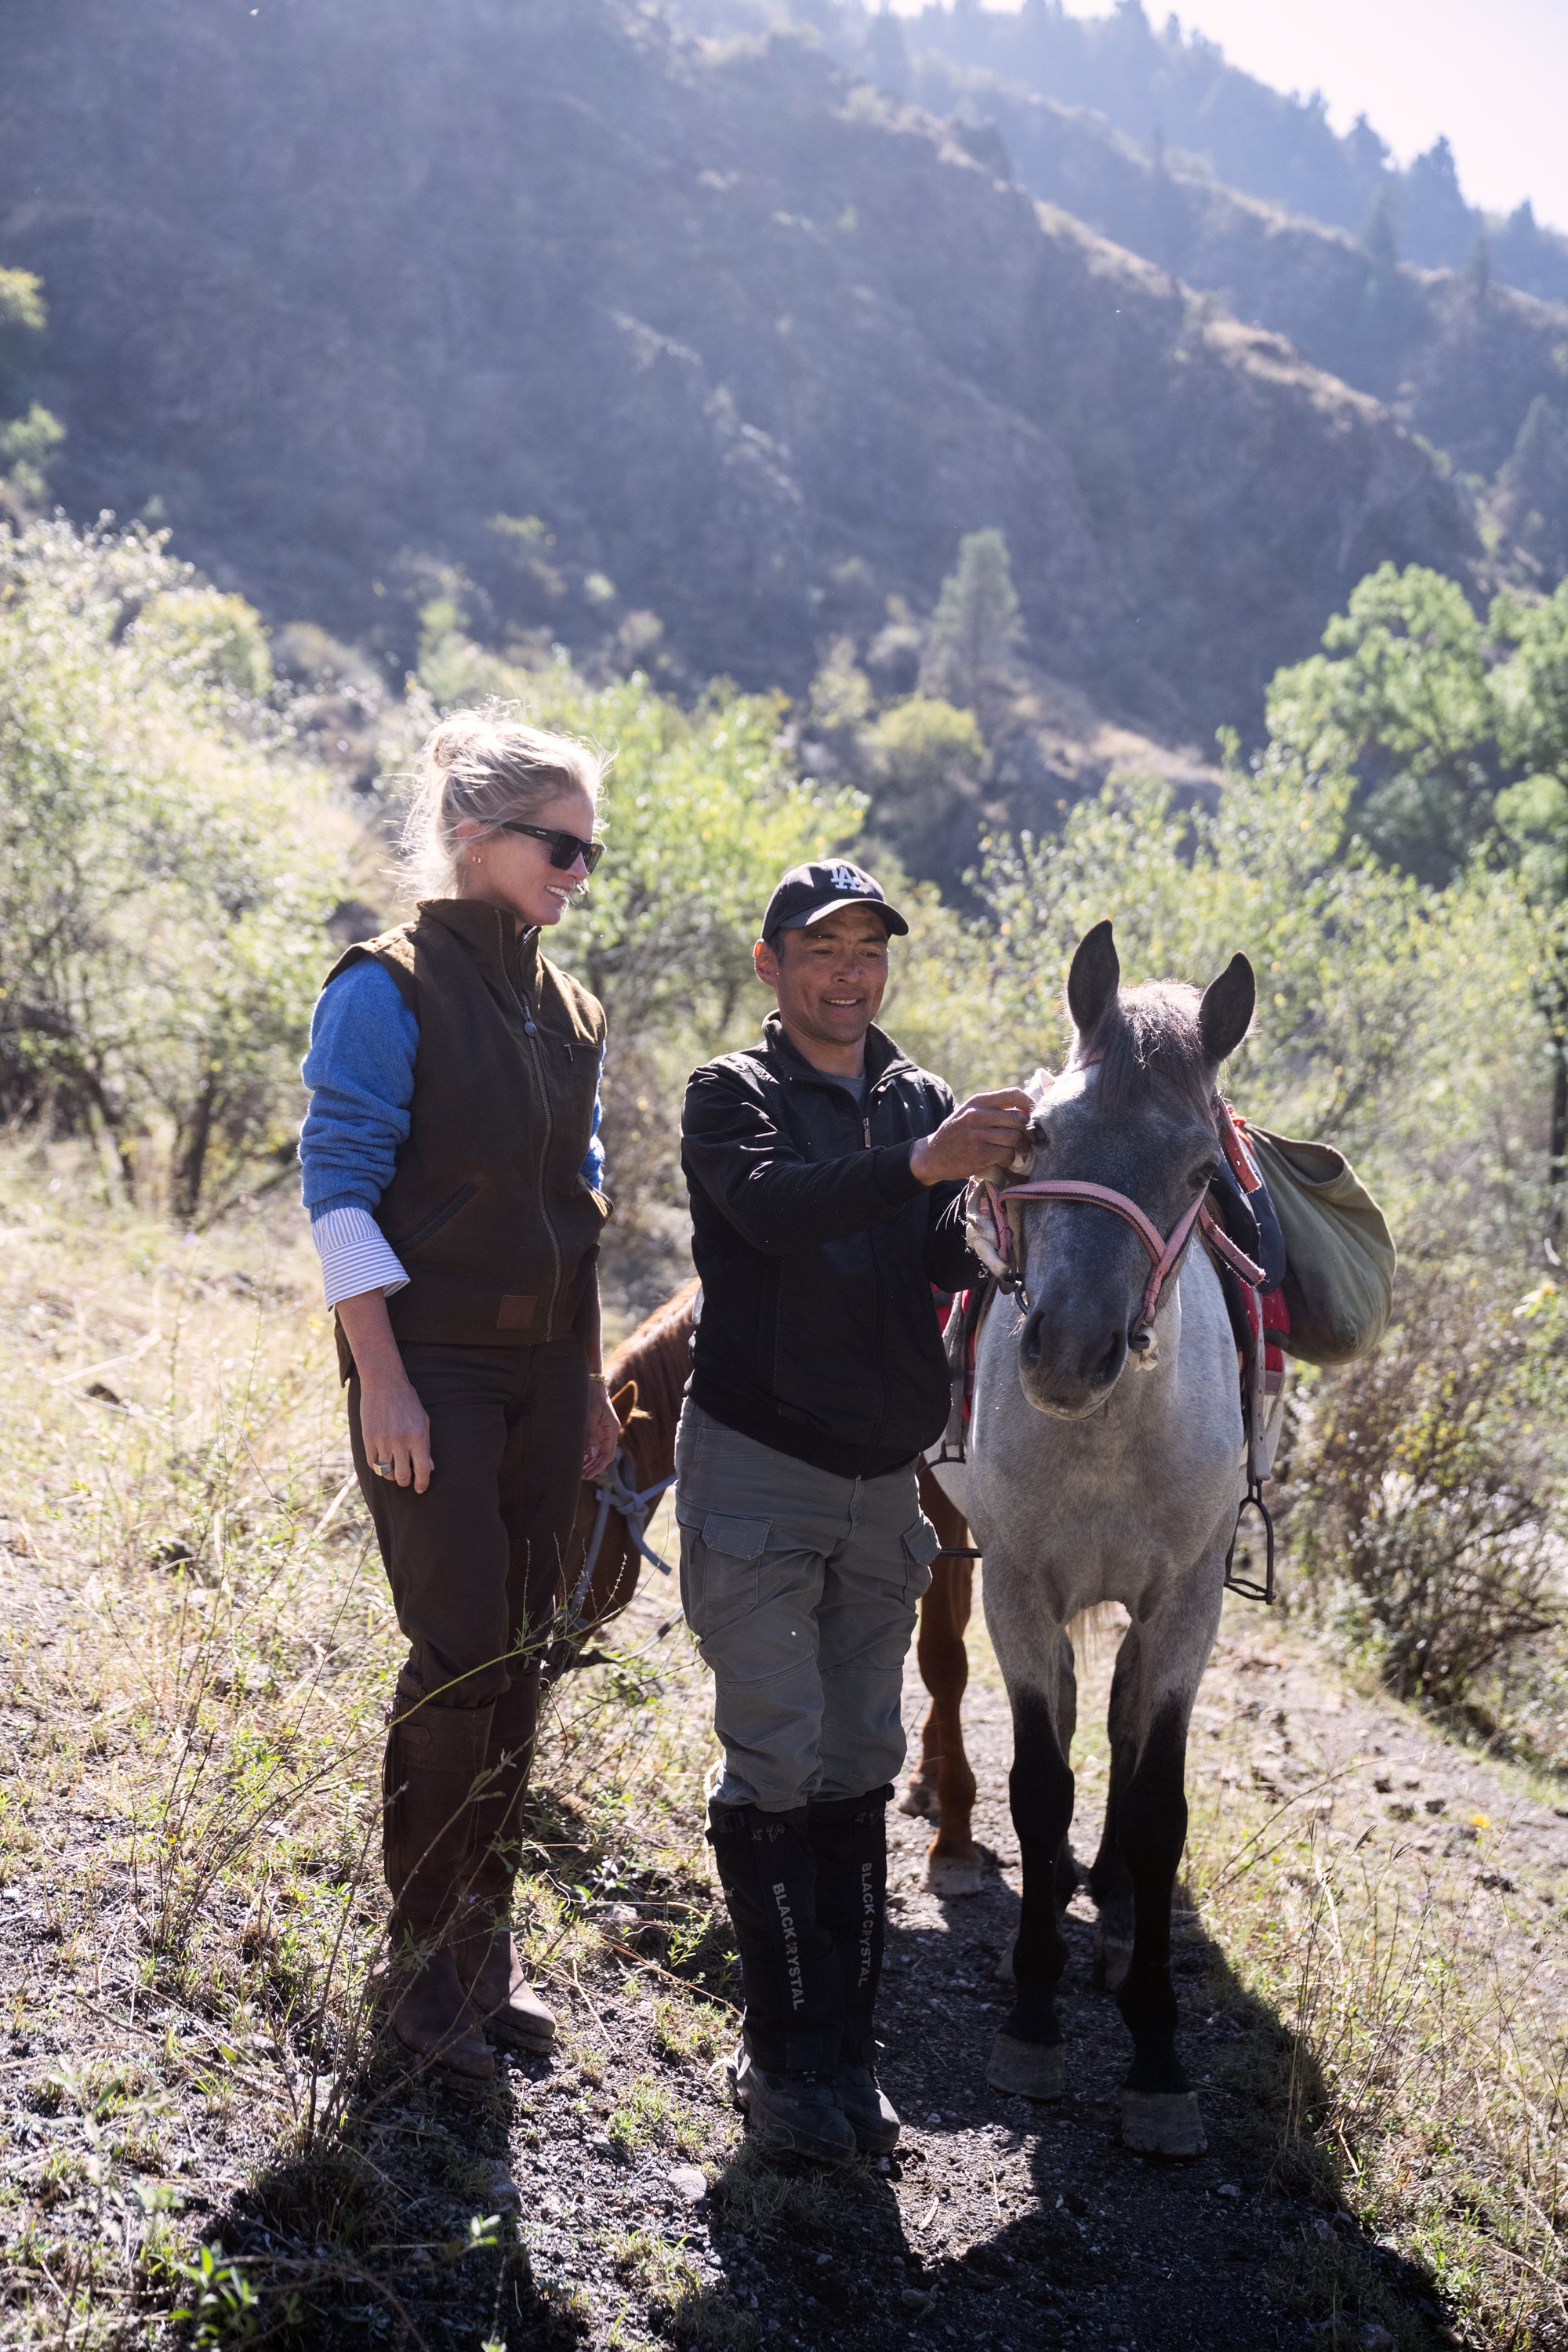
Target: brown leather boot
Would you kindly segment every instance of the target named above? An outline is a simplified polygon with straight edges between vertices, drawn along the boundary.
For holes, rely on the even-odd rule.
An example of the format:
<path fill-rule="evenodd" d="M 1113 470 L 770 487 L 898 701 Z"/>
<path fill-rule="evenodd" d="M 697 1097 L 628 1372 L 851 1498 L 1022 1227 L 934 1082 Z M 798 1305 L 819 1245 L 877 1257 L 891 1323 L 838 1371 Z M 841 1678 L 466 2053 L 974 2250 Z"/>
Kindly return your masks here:
<path fill-rule="evenodd" d="M 400 1675 L 384 1767 L 384 1850 L 388 1886 L 394 1897 L 390 1932 L 397 1986 L 390 2016 L 395 2032 L 405 2047 L 446 2072 L 473 2082 L 492 2079 L 496 2064 L 458 1971 L 454 1948 L 468 1935 L 473 1907 L 468 1879 L 476 1826 L 474 1790 L 484 1771 L 491 1711 L 422 1704 L 419 1687 Z"/>
<path fill-rule="evenodd" d="M 527 1787 L 536 1732 L 540 1686 L 540 1664 L 531 1660 L 526 1666 L 514 1665 L 510 1685 L 492 1709 L 485 1782 L 477 1808 L 478 1831 L 468 1882 L 472 1903 L 462 1935 L 453 1947 L 458 1976 L 468 1989 L 475 2015 L 502 2042 L 537 2053 L 551 2049 L 556 2035 L 556 2018 L 528 1981 L 510 1930 L 511 1892 L 519 1856 L 519 1816 Z"/>

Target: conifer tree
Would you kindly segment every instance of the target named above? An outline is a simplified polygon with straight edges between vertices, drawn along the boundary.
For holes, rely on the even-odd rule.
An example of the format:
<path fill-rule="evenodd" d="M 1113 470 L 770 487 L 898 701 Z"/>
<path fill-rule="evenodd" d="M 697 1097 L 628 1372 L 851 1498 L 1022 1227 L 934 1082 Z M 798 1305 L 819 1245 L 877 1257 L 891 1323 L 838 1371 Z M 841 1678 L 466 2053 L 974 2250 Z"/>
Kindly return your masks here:
<path fill-rule="evenodd" d="M 879 88 L 901 99 L 908 95 L 910 85 L 910 62 L 902 25 L 885 2 L 882 9 L 871 21 L 867 37 L 868 63 L 872 80 Z"/>
<path fill-rule="evenodd" d="M 1024 632 L 1005 535 L 999 529 L 990 528 L 968 534 L 961 541 L 957 568 L 944 581 L 928 635 L 921 678 L 921 692 L 967 709 L 978 709 L 988 688 L 1004 680 L 1011 656 Z"/>

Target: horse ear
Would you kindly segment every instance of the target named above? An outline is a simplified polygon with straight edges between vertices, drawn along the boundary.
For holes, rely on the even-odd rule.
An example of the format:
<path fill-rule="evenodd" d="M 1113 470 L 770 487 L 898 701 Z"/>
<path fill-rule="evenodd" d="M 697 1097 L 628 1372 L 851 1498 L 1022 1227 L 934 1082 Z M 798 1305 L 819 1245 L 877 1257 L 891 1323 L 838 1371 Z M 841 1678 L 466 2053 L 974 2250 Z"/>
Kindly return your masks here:
<path fill-rule="evenodd" d="M 1246 1037 L 1256 1008 L 1256 981 L 1248 958 L 1238 952 L 1221 974 L 1211 982 L 1202 998 L 1199 1014 L 1200 1034 L 1205 1060 L 1216 1069 Z"/>
<path fill-rule="evenodd" d="M 624 1431 L 637 1408 L 638 1393 L 637 1384 L 635 1379 L 626 1383 L 611 1397 L 610 1402 Z"/>
<path fill-rule="evenodd" d="M 1119 992 L 1121 969 L 1113 941 L 1111 920 L 1106 919 L 1096 925 L 1080 940 L 1070 965 L 1067 992 L 1069 1013 L 1079 1037 L 1091 1034 Z"/>

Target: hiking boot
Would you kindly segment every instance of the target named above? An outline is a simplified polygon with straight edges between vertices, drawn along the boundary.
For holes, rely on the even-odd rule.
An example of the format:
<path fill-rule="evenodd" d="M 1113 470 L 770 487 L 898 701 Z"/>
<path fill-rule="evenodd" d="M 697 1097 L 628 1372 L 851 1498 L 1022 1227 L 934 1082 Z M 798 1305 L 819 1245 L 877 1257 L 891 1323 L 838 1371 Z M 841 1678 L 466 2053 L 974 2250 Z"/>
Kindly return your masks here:
<path fill-rule="evenodd" d="M 548 2053 L 554 2045 L 557 2027 L 555 2016 L 527 1980 L 515 1942 L 503 1924 L 487 1916 L 481 1926 L 465 1934 L 454 1947 L 458 1976 L 468 1990 L 476 2021 L 503 2044 L 536 2053 Z"/>
<path fill-rule="evenodd" d="M 746 2117 L 761 2147 L 769 2153 L 795 2153 L 834 2167 L 849 2162 L 857 2153 L 857 2137 L 829 2083 L 814 2072 L 772 2072 L 759 2067 L 742 2045 L 732 2066 L 732 2081 L 735 2101 Z"/>
<path fill-rule="evenodd" d="M 879 2084 L 872 2066 L 841 2063 L 837 2074 L 835 2086 L 843 2112 L 852 2129 L 858 2148 L 867 2154 L 886 2155 L 896 2147 L 900 2132 L 900 2118 Z"/>
<path fill-rule="evenodd" d="M 390 2013 L 393 2031 L 403 2046 L 440 2070 L 466 2081 L 483 2082 L 494 2078 L 496 2056 L 480 2032 L 449 1950 L 437 1949 L 424 1961 L 396 1995 Z"/>
<path fill-rule="evenodd" d="M 472 1792 L 483 1769 L 491 1710 L 431 1706 L 409 1676 L 399 1679 L 384 1767 L 384 1857 L 393 1904 L 391 1927 L 394 1969 L 391 2023 L 404 2047 L 456 2077 L 478 2083 L 494 2077 L 496 2058 L 479 2026 L 453 1952 L 470 1932 L 474 1906 L 466 1899 L 465 1885 L 475 1826 Z"/>
<path fill-rule="evenodd" d="M 728 1807 L 714 1801 L 710 1806 L 710 1835 L 735 1937 L 744 1991 L 743 2042 L 753 2063 L 769 2077 L 831 2082 L 840 2053 L 844 2009 L 844 1984 L 833 1938 L 816 1916 L 816 1861 L 807 1832 L 807 1811 L 804 1806 L 784 1813 L 768 1813 L 756 1807 Z"/>
<path fill-rule="evenodd" d="M 528 1982 L 510 1927 L 513 1885 L 521 1853 L 521 1818 L 536 1733 L 541 1676 L 537 1659 L 512 1660 L 510 1683 L 492 1706 L 482 1776 L 475 1802 L 477 1828 L 467 1883 L 473 1898 L 472 1925 L 455 1946 L 459 1978 L 469 1989 L 476 2015 L 500 2042 L 537 2053 L 550 2051 L 556 2038 L 556 2018 Z"/>

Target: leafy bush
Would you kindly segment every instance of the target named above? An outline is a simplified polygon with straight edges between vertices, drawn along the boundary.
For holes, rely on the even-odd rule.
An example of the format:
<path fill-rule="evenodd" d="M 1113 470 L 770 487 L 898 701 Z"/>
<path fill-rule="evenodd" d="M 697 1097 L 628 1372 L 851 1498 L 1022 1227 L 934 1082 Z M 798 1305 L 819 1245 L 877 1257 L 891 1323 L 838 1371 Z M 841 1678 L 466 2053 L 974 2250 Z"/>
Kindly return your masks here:
<path fill-rule="evenodd" d="M 1316 1438 L 1298 1513 L 1300 1566 L 1320 1607 L 1375 1655 L 1384 1679 L 1397 1694 L 1452 1706 L 1464 1702 L 1481 1675 L 1515 1646 L 1559 1622 L 1558 1570 L 1565 1528 L 1559 1444 L 1564 1402 L 1568 1308 L 1552 1284 L 1543 1285 L 1510 1310 L 1495 1305 L 1490 1284 L 1432 1270 L 1405 1297 L 1402 1320 L 1373 1356 L 1319 1387 Z"/>
<path fill-rule="evenodd" d="M 865 734 L 867 763 L 875 786 L 875 820 L 879 831 L 912 868 L 928 875 L 963 868 L 973 862 L 980 804 L 980 781 L 986 765 L 986 747 L 973 713 L 938 698 L 915 695 L 887 709 Z"/>
<path fill-rule="evenodd" d="M 329 947 L 323 925 L 342 893 L 348 826 L 331 813 L 320 778 L 289 755 L 255 689 L 270 677 L 258 622 L 239 600 L 202 592 L 153 534 L 100 530 L 81 536 L 58 520 L 0 541 L 0 1113 L 96 1136 L 128 1189 L 167 1201 L 184 1219 L 241 1183 L 258 1157 L 291 1155 L 296 1068 Z"/>
<path fill-rule="evenodd" d="M 47 495 L 48 466 L 65 438 L 65 427 L 30 392 L 31 373 L 47 325 L 41 280 L 26 270 L 0 268 L 0 518 L 9 515 L 19 521 L 40 505 Z"/>

